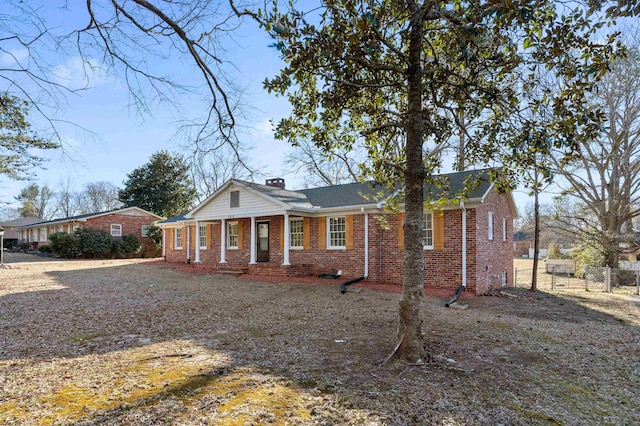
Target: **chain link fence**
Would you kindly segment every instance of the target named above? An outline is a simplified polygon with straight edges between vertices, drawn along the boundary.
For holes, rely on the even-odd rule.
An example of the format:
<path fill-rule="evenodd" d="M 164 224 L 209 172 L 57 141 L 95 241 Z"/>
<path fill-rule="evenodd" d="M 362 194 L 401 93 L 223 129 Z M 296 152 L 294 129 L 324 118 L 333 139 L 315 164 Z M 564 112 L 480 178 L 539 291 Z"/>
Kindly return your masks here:
<path fill-rule="evenodd" d="M 610 292 L 614 289 L 624 288 L 631 291 L 635 294 L 640 295 L 640 271 L 636 270 L 628 270 L 596 266 L 585 266 L 583 273 L 583 277 L 579 277 L 569 271 L 565 268 L 551 268 L 550 272 L 546 272 L 546 268 L 543 266 L 538 269 L 537 276 L 537 288 L 541 290 L 578 290 Z M 533 268 L 514 267 L 514 279 L 515 287 L 524 288 L 530 288 L 532 282 Z"/>

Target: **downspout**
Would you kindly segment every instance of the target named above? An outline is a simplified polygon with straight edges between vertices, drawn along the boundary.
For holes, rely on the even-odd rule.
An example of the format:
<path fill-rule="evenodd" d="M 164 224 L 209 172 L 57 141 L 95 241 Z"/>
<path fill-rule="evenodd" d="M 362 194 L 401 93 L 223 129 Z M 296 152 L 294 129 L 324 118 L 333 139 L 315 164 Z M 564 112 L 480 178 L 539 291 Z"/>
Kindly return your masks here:
<path fill-rule="evenodd" d="M 369 259 L 368 252 L 369 246 L 368 227 L 368 214 L 362 206 L 361 211 L 363 214 L 365 219 L 364 234 L 364 272 L 363 276 L 341 283 L 341 293 L 344 294 L 346 293 L 346 286 L 362 281 L 368 277 Z"/>
<path fill-rule="evenodd" d="M 369 225 L 368 214 L 362 206 L 361 211 L 364 215 L 365 222 L 364 227 L 364 278 L 368 278 L 369 266 Z"/>
<path fill-rule="evenodd" d="M 467 217 L 467 211 L 464 204 L 464 200 L 460 200 L 460 205 L 462 212 L 462 272 L 462 284 L 456 291 L 454 295 L 445 305 L 446 307 L 450 307 L 456 303 L 462 291 L 466 289 L 467 285 L 467 242 L 467 225 L 466 221 Z"/>
<path fill-rule="evenodd" d="M 467 211 L 463 200 L 461 200 L 460 204 L 462 211 L 462 287 L 467 288 Z"/>

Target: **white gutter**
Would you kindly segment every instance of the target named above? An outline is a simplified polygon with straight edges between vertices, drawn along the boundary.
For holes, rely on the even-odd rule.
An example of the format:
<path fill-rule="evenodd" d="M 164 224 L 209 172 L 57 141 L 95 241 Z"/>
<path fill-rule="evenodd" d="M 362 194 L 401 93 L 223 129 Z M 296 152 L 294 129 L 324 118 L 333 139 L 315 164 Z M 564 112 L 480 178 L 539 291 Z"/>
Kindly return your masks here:
<path fill-rule="evenodd" d="M 464 204 L 464 200 L 460 200 L 460 204 L 462 211 L 462 287 L 466 288 L 467 284 L 467 231 L 467 211 Z"/>
<path fill-rule="evenodd" d="M 364 215 L 365 220 L 364 233 L 365 233 L 364 238 L 364 277 L 366 278 L 368 277 L 369 261 L 369 235 L 368 237 L 369 231 L 369 225 L 368 214 L 362 206 L 361 211 Z"/>

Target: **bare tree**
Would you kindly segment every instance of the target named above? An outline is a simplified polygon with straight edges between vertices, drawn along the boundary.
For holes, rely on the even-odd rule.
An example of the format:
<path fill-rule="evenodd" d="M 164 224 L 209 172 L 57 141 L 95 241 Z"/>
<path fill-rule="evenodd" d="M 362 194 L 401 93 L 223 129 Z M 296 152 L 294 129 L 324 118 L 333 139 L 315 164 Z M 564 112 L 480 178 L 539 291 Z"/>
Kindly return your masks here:
<path fill-rule="evenodd" d="M 75 189 L 73 182 L 69 176 L 65 179 L 61 179 L 57 187 L 57 194 L 58 212 L 61 217 L 70 217 L 78 214 L 80 207 L 80 194 Z"/>
<path fill-rule="evenodd" d="M 285 163 L 290 172 L 296 172 L 304 177 L 304 183 L 305 187 L 310 187 L 328 185 L 334 185 L 353 182 L 356 182 L 360 176 L 360 164 L 367 155 L 359 151 L 351 151 L 344 149 L 334 149 L 329 155 L 320 149 L 309 139 L 304 139 L 296 146 L 288 152 L 285 158 Z"/>
<path fill-rule="evenodd" d="M 121 207 L 122 203 L 118 199 L 118 187 L 109 182 L 99 181 L 101 182 L 91 182 L 86 184 L 84 190 L 81 195 L 81 202 L 80 211 L 84 214 L 95 213 L 112 210 Z"/>
<path fill-rule="evenodd" d="M 20 215 L 18 210 L 19 209 L 11 207 L 5 206 L 4 207 L 0 207 L 0 220 L 11 220 L 20 217 Z"/>
<path fill-rule="evenodd" d="M 244 180 L 251 180 L 255 173 L 253 167 L 248 165 L 246 161 L 240 161 L 232 148 L 224 145 L 209 151 L 196 150 L 187 160 L 190 166 L 190 173 L 196 189 L 198 202 L 204 201 L 208 196 L 212 194 L 228 180 L 232 178 Z M 242 152 L 247 152 L 243 147 Z"/>
<path fill-rule="evenodd" d="M 57 212 L 57 206 L 53 205 L 55 200 L 55 193 L 46 184 L 41 187 L 35 183 L 31 183 L 26 187 L 22 189 L 19 195 L 15 197 L 17 201 L 21 202 L 21 207 L 18 209 L 21 217 L 37 217 L 45 220 L 49 220 L 55 216 Z"/>
<path fill-rule="evenodd" d="M 212 133 L 233 148 L 237 146 L 236 125 L 233 110 L 240 92 L 229 75 L 233 68 L 225 59 L 226 53 L 223 47 L 240 24 L 242 12 L 236 10 L 233 1 L 201 0 L 127 0 L 72 2 L 66 1 L 39 3 L 9 0 L 3 4 L 3 15 L 0 21 L 0 49 L 5 63 L 0 71 L 0 79 L 6 82 L 10 93 L 29 102 L 49 123 L 56 141 L 63 140 L 56 127 L 62 122 L 56 118 L 56 111 L 65 104 L 68 95 L 90 88 L 94 78 L 120 77 L 129 89 L 131 103 L 142 114 L 150 113 L 158 103 L 176 105 L 179 94 L 202 95 L 202 99 L 208 106 L 204 115 L 197 120 L 201 130 L 196 138 L 204 138 Z M 193 66 L 200 79 L 194 80 L 192 75 L 182 80 L 163 71 L 162 63 L 170 59 L 175 62 Z M 85 76 L 79 80 L 71 79 L 58 69 L 57 60 L 79 58 Z M 66 19 L 64 23 L 52 22 L 51 16 L 83 15 L 86 19 Z M 78 23 L 76 28 L 69 28 L 69 22 Z M 235 155 L 239 157 L 242 153 L 236 150 Z M 55 48 L 55 57 L 50 56 Z"/>
<path fill-rule="evenodd" d="M 562 189 L 562 195 L 577 200 L 582 209 L 558 209 L 557 216 L 564 230 L 571 232 L 585 240 L 596 242 L 601 250 L 608 266 L 617 266 L 621 248 L 620 244 L 632 238 L 631 225 L 634 218 L 640 216 L 640 126 L 640 50 L 635 47 L 629 50 L 627 57 L 612 64 L 612 70 L 600 84 L 598 92 L 591 99 L 592 109 L 585 114 L 595 114 L 599 108 L 606 115 L 607 125 L 599 138 L 580 144 L 569 161 L 565 161 L 559 156 L 555 158 L 556 173 L 563 178 L 559 183 Z"/>

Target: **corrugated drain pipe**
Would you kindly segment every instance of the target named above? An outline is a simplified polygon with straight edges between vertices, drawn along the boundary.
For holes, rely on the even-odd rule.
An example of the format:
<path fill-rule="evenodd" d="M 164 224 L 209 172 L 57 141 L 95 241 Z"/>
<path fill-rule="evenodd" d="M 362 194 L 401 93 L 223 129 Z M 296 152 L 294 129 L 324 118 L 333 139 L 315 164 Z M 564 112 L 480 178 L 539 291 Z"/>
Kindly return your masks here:
<path fill-rule="evenodd" d="M 369 232 L 368 227 L 369 223 L 368 218 L 368 214 L 362 206 L 360 211 L 363 213 L 365 221 L 364 226 L 364 276 L 353 279 L 342 283 L 340 287 L 341 287 L 341 293 L 344 294 L 346 293 L 346 286 L 362 281 L 368 277 L 368 269 L 369 239 Z"/>

